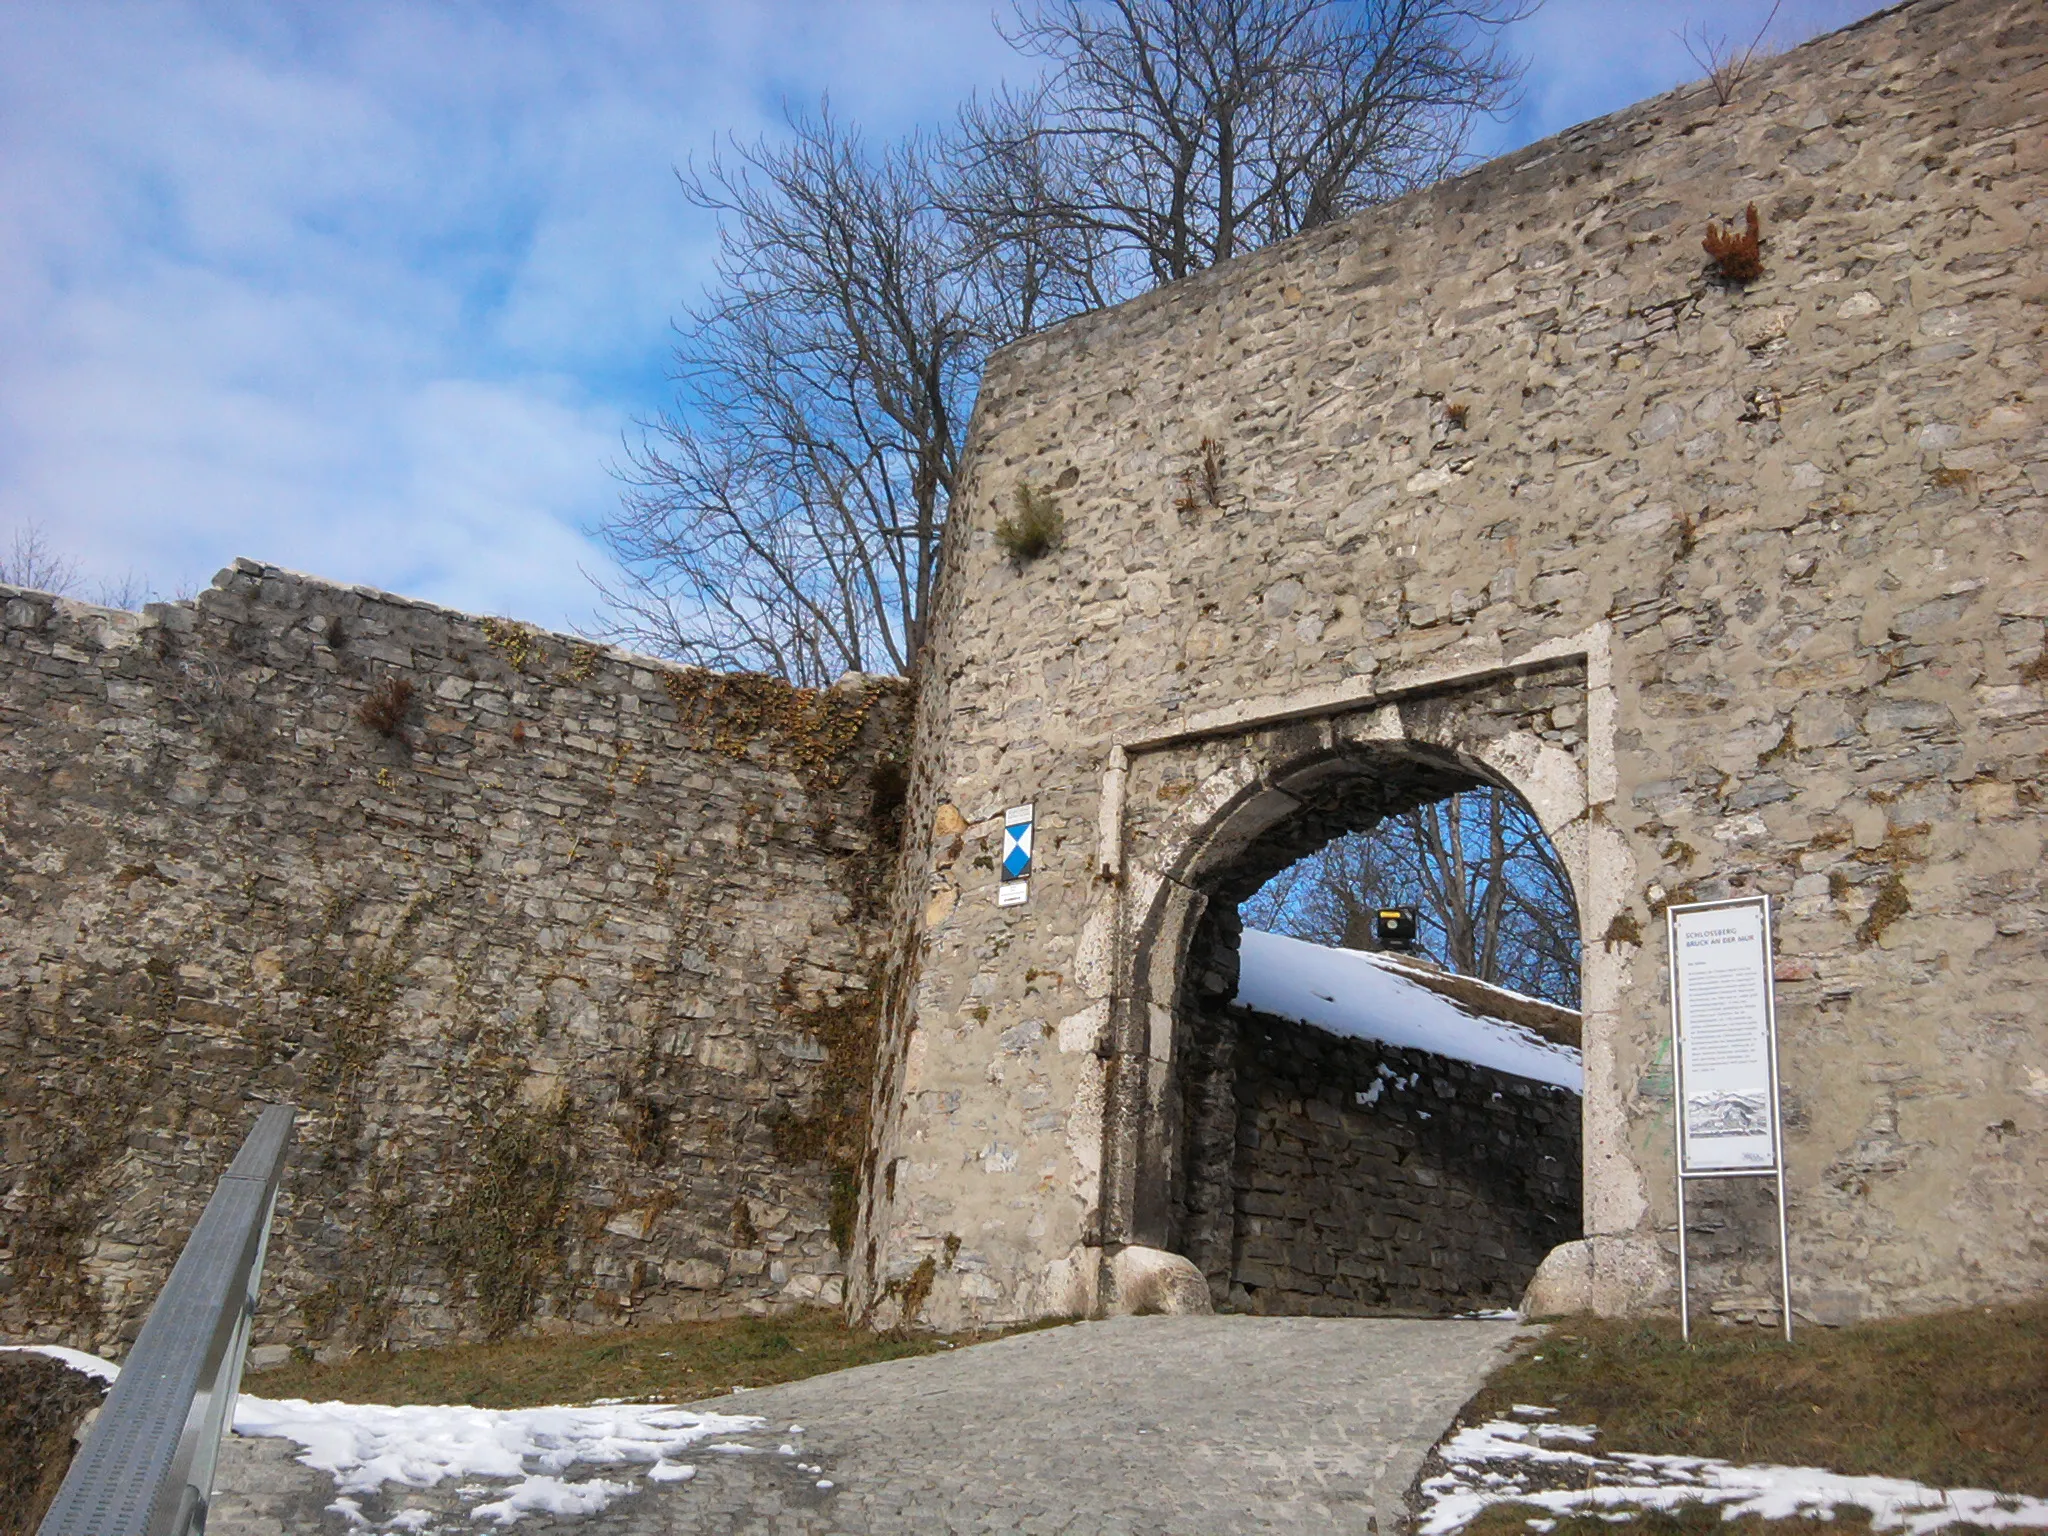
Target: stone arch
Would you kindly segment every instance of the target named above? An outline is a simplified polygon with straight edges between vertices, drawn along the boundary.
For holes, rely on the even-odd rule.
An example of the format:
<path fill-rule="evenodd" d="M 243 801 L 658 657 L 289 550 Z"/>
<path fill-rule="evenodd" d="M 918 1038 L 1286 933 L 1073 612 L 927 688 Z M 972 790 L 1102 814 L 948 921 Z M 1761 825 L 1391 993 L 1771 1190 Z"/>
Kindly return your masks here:
<path fill-rule="evenodd" d="M 1199 1140 L 1186 1134 L 1216 1080 L 1199 1022 L 1236 991 L 1236 906 L 1276 872 L 1345 833 L 1454 792 L 1489 784 L 1517 795 L 1533 812 L 1570 876 L 1582 934 L 1590 938 L 1586 671 L 1579 657 L 1552 666 L 1324 716 L 1168 744 L 1131 755 L 1123 808 L 1125 879 L 1120 904 L 1120 967 L 1111 1001 L 1102 1150 L 1101 1235 L 1107 1253 L 1129 1244 L 1188 1253 L 1203 1241 L 1181 1199 Z"/>

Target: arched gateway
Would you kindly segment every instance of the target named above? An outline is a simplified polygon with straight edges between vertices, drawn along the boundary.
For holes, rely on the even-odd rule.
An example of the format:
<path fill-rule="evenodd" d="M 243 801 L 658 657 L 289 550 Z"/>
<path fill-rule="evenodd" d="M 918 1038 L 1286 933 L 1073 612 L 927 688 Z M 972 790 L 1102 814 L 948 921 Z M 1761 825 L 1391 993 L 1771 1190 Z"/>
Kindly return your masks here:
<path fill-rule="evenodd" d="M 1253 1021 L 1232 1006 L 1239 980 L 1239 904 L 1279 871 L 1334 839 L 1458 792 L 1489 784 L 1519 795 L 1523 779 L 1545 802 L 1536 817 L 1580 884 L 1586 875 L 1584 658 L 1572 657 L 1360 709 L 1126 751 L 1121 797 L 1121 975 L 1111 1010 L 1101 1220 L 1105 1246 L 1134 1244 L 1183 1254 L 1205 1273 L 1217 1303 L 1324 1312 L 1513 1303 L 1551 1246 L 1579 1236 L 1578 1094 L 1382 1050 L 1346 1048 L 1277 1019 Z M 1447 1091 L 1414 1114 L 1385 1089 L 1424 1072 Z M 1296 1146 L 1273 1148 L 1275 1109 Z M 1269 1097 L 1263 1134 L 1255 1101 Z"/>
<path fill-rule="evenodd" d="M 1204 1017 L 1229 984 L 1228 906 L 1260 872 L 1339 825 L 1458 783 L 1509 786 L 1533 807 L 1571 872 L 1583 941 L 1583 1236 L 1545 1266 L 1552 1298 L 1619 1312 L 1669 1304 L 1675 1252 L 1665 906 L 1757 893 L 1773 898 L 1794 1305 L 1822 1322 L 2048 1289 L 2048 1057 L 2043 839 L 2043 457 L 2040 262 L 2048 187 L 2034 143 L 2044 40 L 2024 0 L 1915 0 L 1768 61 L 1729 106 L 1683 90 L 1520 151 L 1462 177 L 1022 341 L 990 360 L 958 486 L 920 694 L 896 932 L 849 1293 L 863 1315 L 952 1326 L 1125 1306 L 1119 1254 L 1177 1248 L 1218 1284 Z M 1775 1223 L 1737 1198 L 1719 1207 L 1693 1277 L 1724 1311 L 1775 1312 Z M 1764 271 L 1732 279 L 1711 265 L 1700 235 L 1756 208 Z M 1026 559 L 996 537 L 1022 491 L 1064 520 L 1058 547 Z M 1029 806 L 1036 861 L 1002 899 L 1006 810 Z"/>

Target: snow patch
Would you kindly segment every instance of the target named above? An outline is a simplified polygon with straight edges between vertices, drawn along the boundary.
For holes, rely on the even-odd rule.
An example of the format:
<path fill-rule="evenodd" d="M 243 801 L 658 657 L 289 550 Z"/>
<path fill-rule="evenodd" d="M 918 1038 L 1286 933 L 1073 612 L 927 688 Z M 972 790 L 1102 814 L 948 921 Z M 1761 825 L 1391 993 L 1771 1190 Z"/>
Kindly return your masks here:
<path fill-rule="evenodd" d="M 1990 1528 L 2048 1528 L 2048 1499 L 1969 1489 L 1940 1490 L 1899 1478 L 1841 1475 L 1813 1468 L 1736 1464 L 1708 1458 L 1630 1453 L 1592 1454 L 1542 1444 L 1556 1438 L 1589 1445 L 1598 1433 L 1595 1426 L 1519 1423 L 1497 1420 L 1459 1430 L 1437 1449 L 1449 1469 L 1421 1484 L 1424 1508 L 1417 1536 L 1450 1536 L 1492 1504 L 1511 1502 L 1538 1507 L 1552 1517 L 1576 1513 L 1624 1521 L 1631 1510 L 1669 1510 L 1691 1502 L 1718 1505 L 1727 1519 L 1754 1514 L 1766 1519 L 1832 1518 L 1838 1509 L 1859 1508 L 1870 1512 L 1872 1529 L 1921 1536 L 1960 1522 Z M 1514 1412 L 1538 1416 L 1546 1410 L 1517 1404 Z M 1552 1522 L 1534 1518 L 1528 1523 L 1539 1532 L 1551 1529 Z"/>
<path fill-rule="evenodd" d="M 573 1468 L 626 1468 L 630 1478 L 642 1467 L 653 1481 L 678 1482 L 694 1477 L 694 1468 L 674 1460 L 678 1453 L 711 1436 L 758 1431 L 766 1424 L 759 1418 L 695 1412 L 666 1405 L 622 1404 L 501 1410 L 454 1406 L 390 1406 L 240 1397 L 234 1428 L 241 1435 L 286 1437 L 302 1447 L 301 1464 L 329 1473 L 336 1480 L 338 1512 L 360 1516 L 361 1506 L 352 1495 L 376 1495 L 386 1487 L 428 1489 L 450 1479 L 485 1478 L 501 1481 L 480 1491 L 494 1496 L 469 1511 L 469 1519 L 508 1526 L 529 1514 L 578 1515 L 596 1513 L 638 1485 L 602 1476 L 566 1477 Z"/>
<path fill-rule="evenodd" d="M 1360 951 L 1327 948 L 1289 937 L 1247 929 L 1242 933 L 1237 1004 L 1257 1011 L 1306 1023 L 1336 1035 L 1428 1052 L 1583 1093 L 1583 1073 L 1579 1051 L 1549 1040 L 1522 1024 L 1476 1015 L 1402 974 L 1395 963 Z"/>
<path fill-rule="evenodd" d="M 709 1438 L 764 1431 L 767 1422 L 759 1417 L 697 1412 L 663 1404 L 599 1403 L 586 1406 L 499 1410 L 457 1406 L 392 1406 L 263 1399 L 244 1394 L 237 1399 L 234 1428 L 239 1435 L 289 1438 L 301 1447 L 300 1463 L 333 1476 L 338 1497 L 326 1507 L 358 1528 L 424 1533 L 446 1516 L 421 1508 L 402 1508 L 375 1522 L 365 1512 L 361 1496 L 379 1496 L 387 1486 L 424 1490 L 450 1480 L 493 1479 L 457 1489 L 464 1498 L 487 1499 L 467 1511 L 465 1520 L 507 1527 L 529 1514 L 573 1516 L 598 1513 L 639 1485 L 630 1479 L 642 1472 L 651 1483 L 683 1483 L 696 1477 L 696 1466 L 676 1460 L 676 1454 Z M 99 1357 L 56 1345 L 0 1345 L 0 1349 L 42 1354 L 107 1383 L 116 1380 L 120 1368 Z M 564 1475 L 578 1468 L 622 1469 L 616 1477 Z M 728 1442 L 707 1449 L 762 1454 L 764 1448 Z M 794 1457 L 794 1445 L 783 1445 L 780 1453 Z"/>

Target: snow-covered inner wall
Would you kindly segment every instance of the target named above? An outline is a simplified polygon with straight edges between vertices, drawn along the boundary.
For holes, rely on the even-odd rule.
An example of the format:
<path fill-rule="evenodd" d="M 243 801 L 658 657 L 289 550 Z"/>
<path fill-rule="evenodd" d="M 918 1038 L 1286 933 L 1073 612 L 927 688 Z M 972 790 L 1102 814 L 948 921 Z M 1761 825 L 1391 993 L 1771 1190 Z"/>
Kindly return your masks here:
<path fill-rule="evenodd" d="M 1336 1314 L 1391 1312 L 1447 1313 L 1515 1304 L 1549 1248 L 1580 1236 L 1580 1109 L 1578 1052 L 1522 1024 L 1463 1007 L 1400 971 L 1397 962 L 1247 930 L 1234 1006 L 1203 1018 L 1210 1071 L 1188 1074 L 1179 1246 L 1208 1274 L 1218 1304 L 1253 1312 Z M 1518 999 L 1502 994 L 1501 1010 L 1524 1012 Z"/>
<path fill-rule="evenodd" d="M 1360 951 L 1324 947 L 1290 937 L 1247 929 L 1241 940 L 1238 1004 L 1259 1012 L 1308 1023 L 1335 1035 L 1425 1051 L 1581 1093 L 1583 1075 L 1579 1050 L 1551 1041 L 1526 1025 L 1475 1011 L 1423 986 L 1396 961 Z"/>

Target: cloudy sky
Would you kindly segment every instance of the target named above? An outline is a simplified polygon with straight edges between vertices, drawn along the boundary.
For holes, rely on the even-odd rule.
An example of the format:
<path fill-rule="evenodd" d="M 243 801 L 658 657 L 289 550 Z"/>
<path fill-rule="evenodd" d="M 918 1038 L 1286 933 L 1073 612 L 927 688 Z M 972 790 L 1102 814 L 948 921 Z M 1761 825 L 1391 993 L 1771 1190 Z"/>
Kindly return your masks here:
<path fill-rule="evenodd" d="M 0 5 L 0 544 L 35 526 L 91 587 L 133 573 L 162 594 L 202 587 L 236 554 L 562 629 L 592 622 L 592 593 L 579 570 L 604 564 L 584 531 L 616 502 L 623 436 L 663 403 L 670 322 L 705 284 L 715 230 L 678 192 L 672 168 L 725 133 L 772 133 L 784 103 L 818 100 L 881 136 L 947 117 L 958 99 L 1023 67 L 993 30 L 989 0 L 545 0 L 288 3 L 284 0 L 5 0 Z M 1523 107 L 1474 147 L 1495 154 L 1668 88 L 1698 74 L 1676 34 L 1691 25 L 1746 39 L 1771 0 L 1551 0 L 1509 38 L 1529 62 Z M 1876 10 L 1878 0 L 1783 0 L 1773 34 L 1793 43 Z"/>

